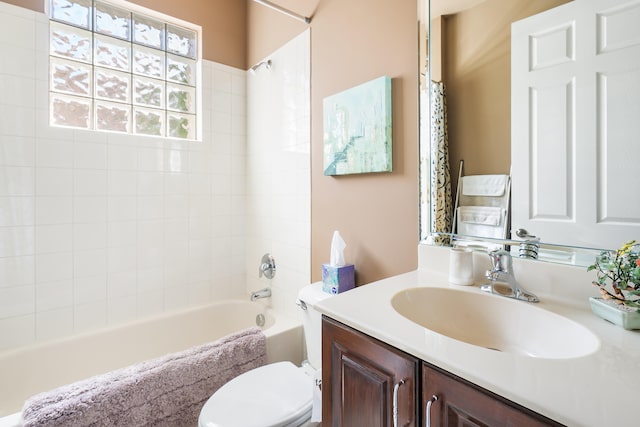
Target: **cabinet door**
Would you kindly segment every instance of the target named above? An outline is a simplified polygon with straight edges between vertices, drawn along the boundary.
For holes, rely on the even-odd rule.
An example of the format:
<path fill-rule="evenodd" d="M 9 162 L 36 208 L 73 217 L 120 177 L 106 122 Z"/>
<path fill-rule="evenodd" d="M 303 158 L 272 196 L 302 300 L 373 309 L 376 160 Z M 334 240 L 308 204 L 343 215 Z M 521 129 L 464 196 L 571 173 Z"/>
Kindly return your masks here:
<path fill-rule="evenodd" d="M 417 359 L 359 332 L 345 326 L 331 319 L 324 317 L 322 331 L 323 336 L 322 371 L 323 426 L 344 427 L 394 427 L 394 399 L 397 407 L 397 426 L 417 426 L 417 385 L 419 364 Z"/>
<path fill-rule="evenodd" d="M 425 363 L 422 368 L 422 406 L 424 425 L 427 426 L 430 418 L 430 427 L 457 426 L 499 427 L 508 426 L 527 427 L 550 426 L 561 426 L 561 425 L 541 415 L 520 406 L 463 380 L 446 373 Z M 431 399 L 430 414 L 426 412 L 429 400 Z M 432 400 L 434 396 L 438 397 L 436 401 Z"/>

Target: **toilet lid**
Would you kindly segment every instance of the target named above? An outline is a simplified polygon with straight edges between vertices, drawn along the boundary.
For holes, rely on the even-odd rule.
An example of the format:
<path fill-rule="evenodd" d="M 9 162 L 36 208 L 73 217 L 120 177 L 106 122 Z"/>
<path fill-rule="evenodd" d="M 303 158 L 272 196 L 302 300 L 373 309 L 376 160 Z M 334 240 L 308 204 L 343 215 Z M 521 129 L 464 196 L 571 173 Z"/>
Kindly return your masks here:
<path fill-rule="evenodd" d="M 199 422 L 199 427 L 281 427 L 311 411 L 313 387 L 311 377 L 305 374 L 303 370 L 290 362 L 279 362 L 266 365 L 247 372 L 235 378 L 223 386 L 208 399 L 200 413 Z"/>

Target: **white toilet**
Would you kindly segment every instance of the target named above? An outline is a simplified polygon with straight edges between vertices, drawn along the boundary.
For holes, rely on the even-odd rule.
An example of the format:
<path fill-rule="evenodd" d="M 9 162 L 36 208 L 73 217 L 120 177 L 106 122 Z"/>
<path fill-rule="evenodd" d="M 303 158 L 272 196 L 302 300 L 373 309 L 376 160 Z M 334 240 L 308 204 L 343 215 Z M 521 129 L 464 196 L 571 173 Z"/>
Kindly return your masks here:
<path fill-rule="evenodd" d="M 322 283 L 314 283 L 303 288 L 298 294 L 299 304 L 303 310 L 303 323 L 309 364 L 303 363 L 303 367 L 298 367 L 290 362 L 282 362 L 272 363 L 249 371 L 235 378 L 223 386 L 210 397 L 201 410 L 199 418 L 199 427 L 298 427 L 316 425 L 310 423 L 314 385 L 314 373 L 321 368 L 321 314 L 314 309 L 317 302 L 332 295 L 322 291 Z"/>

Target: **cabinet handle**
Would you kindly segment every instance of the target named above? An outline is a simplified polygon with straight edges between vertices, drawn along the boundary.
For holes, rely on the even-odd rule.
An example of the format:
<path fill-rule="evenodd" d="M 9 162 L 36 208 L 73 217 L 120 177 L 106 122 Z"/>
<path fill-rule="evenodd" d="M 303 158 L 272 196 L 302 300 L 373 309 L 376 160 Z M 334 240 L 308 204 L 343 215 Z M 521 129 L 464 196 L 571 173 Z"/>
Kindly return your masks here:
<path fill-rule="evenodd" d="M 427 427 L 431 427 L 431 408 L 432 404 L 438 400 L 438 398 L 436 395 L 432 395 L 432 397 L 428 402 L 427 401 L 425 413 L 426 411 L 426 422 L 425 426 Z"/>
<path fill-rule="evenodd" d="M 398 427 L 398 399 L 399 389 L 401 385 L 405 384 L 406 380 L 407 379 L 403 379 L 399 381 L 399 382 L 395 384 L 393 392 L 393 410 L 392 408 L 393 416 L 393 425 L 394 427 Z"/>

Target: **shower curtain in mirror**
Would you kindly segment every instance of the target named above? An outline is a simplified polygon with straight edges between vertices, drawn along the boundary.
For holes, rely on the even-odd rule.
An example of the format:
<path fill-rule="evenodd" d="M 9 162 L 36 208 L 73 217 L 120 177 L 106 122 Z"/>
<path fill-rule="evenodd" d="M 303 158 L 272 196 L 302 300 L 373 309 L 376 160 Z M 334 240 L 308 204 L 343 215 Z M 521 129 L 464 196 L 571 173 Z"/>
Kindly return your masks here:
<path fill-rule="evenodd" d="M 436 232 L 452 232 L 452 200 L 449 161 L 447 125 L 445 90 L 443 82 L 432 82 L 431 87 L 431 160 L 431 231 Z M 449 239 L 445 236 L 434 236 L 434 243 L 449 244 Z"/>

